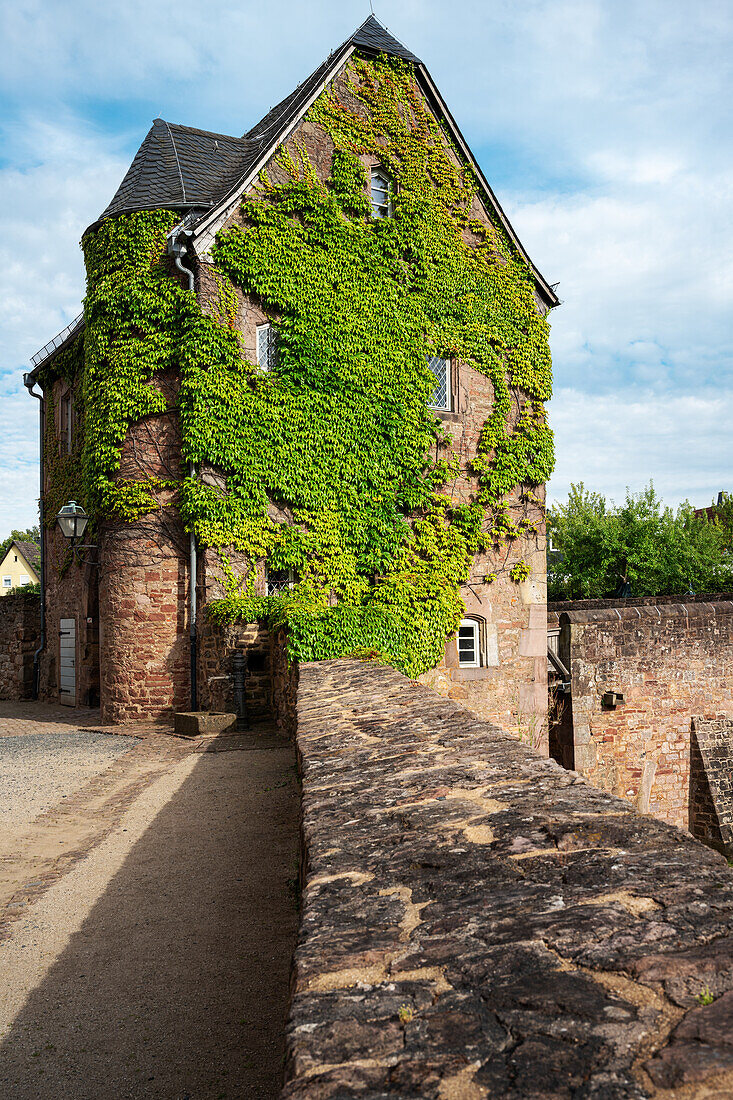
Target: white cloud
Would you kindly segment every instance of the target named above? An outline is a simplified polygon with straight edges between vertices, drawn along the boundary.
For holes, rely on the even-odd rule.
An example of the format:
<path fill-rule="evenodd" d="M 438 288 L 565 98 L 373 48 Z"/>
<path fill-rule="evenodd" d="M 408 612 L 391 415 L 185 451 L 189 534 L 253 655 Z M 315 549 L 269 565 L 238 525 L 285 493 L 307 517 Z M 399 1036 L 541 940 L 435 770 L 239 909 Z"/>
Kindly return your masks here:
<path fill-rule="evenodd" d="M 712 503 L 719 489 L 729 489 L 733 457 L 733 434 L 726 428 L 733 420 L 733 393 L 710 390 L 661 395 L 652 391 L 597 395 L 570 388 L 558 390 L 552 404 L 552 422 L 556 437 L 557 465 L 547 494 L 552 501 L 565 499 L 571 483 L 583 481 L 585 485 L 622 503 L 626 487 L 637 493 L 652 480 L 658 493 L 668 504 L 675 505 L 687 499 L 698 508 Z"/>
<path fill-rule="evenodd" d="M 85 227 L 103 210 L 128 166 L 113 143 L 73 119 L 55 125 L 29 118 L 5 135 L 11 166 L 0 169 L 0 345 L 4 349 L 0 375 L 3 413 L 0 439 L 0 533 L 35 522 L 38 491 L 38 404 L 29 397 L 22 384 L 22 373 L 30 369 L 29 358 L 79 313 L 84 292 L 84 270 L 78 242 Z"/>
<path fill-rule="evenodd" d="M 695 9 L 683 0 L 562 0 L 463 0 L 448 6 L 436 0 L 407 0 L 392 11 L 376 10 L 393 33 L 425 60 L 534 260 L 551 281 L 559 280 L 563 306 L 552 317 L 558 395 L 550 409 L 558 437 L 558 470 L 552 488 L 579 480 L 620 497 L 626 484 L 639 489 L 651 476 L 670 501 L 689 494 L 704 502 L 726 485 L 725 462 L 731 459 L 710 401 L 722 401 L 721 423 L 728 424 L 733 383 L 733 167 L 728 114 L 733 56 L 733 12 L 729 0 L 710 0 Z M 18 0 L 1 8 L 0 28 L 5 48 L 0 80 L 8 126 L 0 171 L 0 318 L 3 352 L 0 385 L 6 395 L 0 439 L 0 536 L 35 497 L 35 406 L 22 390 L 20 376 L 28 357 L 75 316 L 84 290 L 79 236 L 110 200 L 153 116 L 240 134 L 299 81 L 366 17 L 361 0 L 328 0 L 307 10 L 289 0 L 232 4 L 227 0 L 134 0 L 115 7 L 88 0 Z"/>

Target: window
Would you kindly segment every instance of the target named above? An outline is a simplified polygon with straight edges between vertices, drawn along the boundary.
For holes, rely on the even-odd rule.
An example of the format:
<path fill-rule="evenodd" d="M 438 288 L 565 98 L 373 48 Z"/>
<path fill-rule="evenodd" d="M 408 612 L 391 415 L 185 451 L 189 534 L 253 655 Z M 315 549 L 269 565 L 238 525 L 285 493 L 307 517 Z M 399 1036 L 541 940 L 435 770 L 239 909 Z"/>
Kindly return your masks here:
<path fill-rule="evenodd" d="M 3 576 L 2 581 L 4 588 L 12 588 L 12 576 Z"/>
<path fill-rule="evenodd" d="M 20 586 L 30 585 L 30 576 L 25 574 L 20 574 L 19 583 Z"/>
<path fill-rule="evenodd" d="M 430 407 L 447 411 L 451 411 L 450 364 L 450 360 L 434 356 L 427 356 L 427 364 L 435 379 L 436 385 Z"/>
<path fill-rule="evenodd" d="M 459 667 L 480 667 L 481 663 L 480 636 L 480 625 L 478 621 L 473 619 L 463 619 L 460 624 L 458 634 L 458 651 Z"/>
<path fill-rule="evenodd" d="M 274 325 L 268 323 L 257 326 L 257 363 L 263 371 L 269 372 L 277 368 L 277 330 Z"/>
<path fill-rule="evenodd" d="M 373 218 L 387 218 L 392 216 L 392 195 L 393 191 L 391 178 L 381 166 L 371 167 L 370 180 L 370 193 Z"/>
<path fill-rule="evenodd" d="M 60 403 L 60 445 L 61 453 L 71 454 L 72 448 L 72 398 L 70 393 L 67 393 L 62 396 Z"/>
<path fill-rule="evenodd" d="M 285 569 L 279 570 L 268 567 L 266 571 L 266 580 L 267 596 L 274 596 L 281 595 L 294 586 L 295 580 L 294 574 L 292 569 Z"/>

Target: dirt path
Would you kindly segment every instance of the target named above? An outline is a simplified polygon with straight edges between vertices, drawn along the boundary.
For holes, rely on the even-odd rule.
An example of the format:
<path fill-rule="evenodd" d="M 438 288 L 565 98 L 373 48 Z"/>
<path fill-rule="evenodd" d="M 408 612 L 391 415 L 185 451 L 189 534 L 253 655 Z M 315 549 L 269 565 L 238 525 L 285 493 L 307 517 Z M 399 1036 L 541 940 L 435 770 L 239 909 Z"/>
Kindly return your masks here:
<path fill-rule="evenodd" d="M 7 903 L 0 937 L 0 1095 L 25 1100 L 99 1100 L 129 1098 L 273 1100 L 279 1092 L 290 961 L 298 922 L 292 886 L 296 873 L 298 805 L 292 748 L 284 742 L 226 752 L 192 752 L 190 745 L 155 735 L 133 745 L 66 799 L 17 829 L 10 844 L 0 839 L 0 904 Z"/>

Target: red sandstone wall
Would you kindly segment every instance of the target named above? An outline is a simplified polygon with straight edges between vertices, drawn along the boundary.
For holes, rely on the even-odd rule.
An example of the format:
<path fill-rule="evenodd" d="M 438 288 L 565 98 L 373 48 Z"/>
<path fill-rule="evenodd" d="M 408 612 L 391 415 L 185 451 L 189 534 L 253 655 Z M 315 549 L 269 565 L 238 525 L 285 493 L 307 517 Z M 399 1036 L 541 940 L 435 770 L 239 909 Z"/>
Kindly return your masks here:
<path fill-rule="evenodd" d="M 635 803 L 640 810 L 682 827 L 689 824 L 691 735 L 691 717 L 733 716 L 733 601 L 702 602 L 695 600 L 683 603 L 663 603 L 576 610 L 560 613 L 561 651 L 569 659 L 572 678 L 572 706 L 576 768 L 598 786 Z M 611 690 L 623 693 L 626 702 L 615 709 L 603 708 L 600 696 Z"/>
<path fill-rule="evenodd" d="M 137 524 L 104 531 L 101 543 L 100 613 L 101 623 L 100 645 L 102 716 L 105 721 L 113 722 L 139 718 L 170 719 L 176 709 L 188 709 L 190 697 L 190 667 L 188 629 L 188 583 L 185 534 L 174 512 L 168 511 L 161 516 L 151 516 Z"/>

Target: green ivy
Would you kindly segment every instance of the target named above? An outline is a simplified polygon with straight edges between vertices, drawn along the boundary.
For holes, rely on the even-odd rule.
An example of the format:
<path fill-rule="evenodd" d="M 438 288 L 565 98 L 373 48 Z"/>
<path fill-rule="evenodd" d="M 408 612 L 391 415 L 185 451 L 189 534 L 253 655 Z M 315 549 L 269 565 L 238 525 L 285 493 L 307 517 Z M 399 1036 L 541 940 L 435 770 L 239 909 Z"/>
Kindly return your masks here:
<path fill-rule="evenodd" d="M 146 416 L 167 411 L 161 377 L 176 376 L 184 460 L 200 470 L 214 466 L 219 478 L 181 477 L 175 502 L 200 543 L 221 551 L 230 595 L 208 607 L 217 622 L 264 620 L 287 631 L 290 656 L 315 660 L 357 651 L 375 651 L 413 677 L 435 665 L 464 611 L 459 592 L 474 555 L 522 537 L 534 526 L 512 520 L 507 496 L 543 483 L 552 470 L 552 440 L 543 409 L 552 387 L 547 325 L 536 309 L 532 275 L 498 223 L 487 227 L 476 216 L 476 182 L 420 99 L 410 65 L 383 57 L 352 61 L 345 95 L 324 92 L 309 114 L 331 137 L 334 147 L 330 177 L 322 182 L 301 145 L 296 155 L 280 154 L 276 183 L 265 176 L 242 204 L 242 223 L 220 233 L 212 254 L 219 298 L 210 314 L 172 274 L 163 245 L 178 216 L 171 211 L 141 212 L 106 221 L 84 240 L 88 277 L 83 392 L 85 423 L 81 469 L 86 503 L 96 517 L 132 520 L 161 506 L 161 483 L 120 481 L 120 450 L 129 427 Z M 430 355 L 460 359 L 491 379 L 495 401 L 470 468 L 462 470 L 439 419 L 427 406 L 435 383 L 425 361 Z M 267 375 L 244 356 L 236 321 L 239 291 L 259 301 L 278 326 L 278 369 Z M 395 180 L 394 217 L 371 219 L 364 154 L 380 160 Z M 255 597 L 256 566 L 263 560 L 296 573 L 298 583 L 286 597 Z M 480 485 L 471 502 L 454 506 L 443 489 L 447 482 L 473 474 Z M 241 576 L 228 563 L 234 550 L 250 564 Z M 519 562 L 515 580 L 527 576 Z"/>

